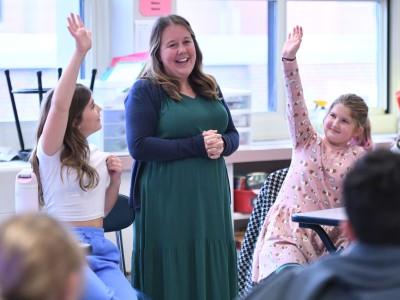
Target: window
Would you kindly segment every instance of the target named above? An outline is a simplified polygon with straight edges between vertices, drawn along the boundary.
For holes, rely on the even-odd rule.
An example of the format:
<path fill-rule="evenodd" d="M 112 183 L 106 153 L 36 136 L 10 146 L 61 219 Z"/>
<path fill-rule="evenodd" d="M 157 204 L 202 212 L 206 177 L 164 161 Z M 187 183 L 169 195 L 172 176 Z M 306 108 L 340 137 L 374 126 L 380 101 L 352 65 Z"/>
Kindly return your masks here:
<path fill-rule="evenodd" d="M 223 0 L 218 1 L 212 0 L 177 0 L 177 13 L 185 17 L 190 23 L 195 33 L 204 57 L 203 61 L 205 71 L 213 75 L 217 80 L 223 92 L 225 88 L 251 90 L 252 99 L 259 99 L 251 104 L 253 112 L 264 112 L 268 110 L 268 72 L 267 68 L 268 58 L 268 1 L 252 0 L 229 1 Z M 272 66 L 271 70 L 276 70 Z"/>
<path fill-rule="evenodd" d="M 371 108 L 371 114 L 384 114 L 390 106 L 387 93 L 388 7 L 387 0 L 355 0 L 318 1 L 288 0 L 284 1 L 264 0 L 177 0 L 177 13 L 187 18 L 191 24 L 195 32 L 204 56 L 205 70 L 216 77 L 221 87 L 248 89 L 252 94 L 253 130 L 253 141 L 288 137 L 285 115 L 285 94 L 283 85 L 280 60 L 282 46 L 289 31 L 297 24 L 302 25 L 305 32 L 305 37 L 299 55 L 299 60 L 306 99 L 310 110 L 315 107 L 314 100 L 326 100 L 330 102 L 341 94 L 350 92 L 358 94 L 363 97 Z"/>
<path fill-rule="evenodd" d="M 250 89 L 252 96 L 253 141 L 258 141 L 288 138 L 285 114 L 285 95 L 280 62 L 281 50 L 288 31 L 296 24 L 302 25 L 306 33 L 299 55 L 299 60 L 306 98 L 311 109 L 315 100 L 323 98 L 331 101 L 341 94 L 347 92 L 358 93 L 366 99 L 371 107 L 372 126 L 373 132 L 394 132 L 397 118 L 397 105 L 395 101 L 395 91 L 400 89 L 400 61 L 399 52 L 400 20 L 396 14 L 400 8 L 400 1 L 376 0 L 318 0 L 174 0 L 173 11 L 188 19 L 195 32 L 204 56 L 205 71 L 216 77 L 222 88 Z M 87 20 L 86 25 L 94 31 L 103 33 L 95 35 L 96 41 L 92 50 L 86 58 L 88 68 L 97 67 L 102 73 L 101 63 L 107 67 L 113 56 L 125 55 L 134 52 L 134 41 L 132 25 L 138 9 L 137 1 L 110 1 L 80 0 L 67 1 L 49 0 L 34 1 L 20 0 L 0 1 L 0 44 L 0 71 L 11 68 L 13 87 L 36 87 L 36 70 L 43 70 L 43 83 L 46 88 L 57 78 L 56 67 L 65 66 L 74 45 L 65 29 L 65 19 L 70 11 L 79 12 L 79 4 L 84 4 Z M 0 123 L 11 122 L 11 129 L 15 127 L 4 75 L 0 73 Z M 31 100 L 17 98 L 21 121 L 38 120 L 38 95 L 31 95 Z M 37 37 L 27 45 L 13 49 L 17 44 L 4 38 L 24 34 Z M 121 13 L 113 14 L 113 8 L 117 3 L 128 7 L 122 19 Z M 46 52 L 46 61 L 37 63 Z M 0 137 L 0 145 L 4 144 L 4 137 Z M 39 36 L 47 36 L 39 42 Z"/>
<path fill-rule="evenodd" d="M 387 107 L 386 80 L 387 44 L 380 40 L 387 34 L 386 25 L 387 17 L 382 9 L 380 1 L 302 1 L 288 0 L 287 5 L 287 30 L 289 31 L 297 24 L 302 25 L 304 32 L 303 42 L 298 55 L 300 71 L 302 76 L 305 96 L 310 108 L 315 105 L 312 101 L 322 99 L 331 102 L 341 94 L 354 93 L 362 97 L 368 104 L 370 108 L 380 108 L 384 111 Z"/>
<path fill-rule="evenodd" d="M 42 80 L 44 87 L 52 87 L 57 79 L 57 68 L 64 65 L 69 58 L 71 49 L 74 45 L 70 40 L 62 38 L 68 34 L 66 27 L 66 18 L 71 11 L 79 11 L 79 1 L 68 1 L 46 0 L 36 1 L 15 0 L 1 2 L 0 40 L 0 69 L 1 73 L 0 78 L 0 121 L 5 122 L 14 122 L 14 118 L 4 72 L 5 69 L 10 69 L 12 88 L 37 88 L 37 82 L 36 71 L 43 71 Z M 39 115 L 39 104 L 38 95 L 15 95 L 20 121 L 30 121 L 37 120 Z"/>

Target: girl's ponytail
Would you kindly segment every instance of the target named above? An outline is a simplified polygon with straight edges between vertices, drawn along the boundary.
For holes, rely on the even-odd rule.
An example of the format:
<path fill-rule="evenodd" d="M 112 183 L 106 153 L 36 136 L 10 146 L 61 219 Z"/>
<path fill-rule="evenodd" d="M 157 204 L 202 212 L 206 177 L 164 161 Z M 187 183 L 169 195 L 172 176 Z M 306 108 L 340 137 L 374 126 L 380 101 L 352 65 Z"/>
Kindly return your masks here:
<path fill-rule="evenodd" d="M 353 139 L 352 143 L 355 145 L 361 146 L 362 147 L 366 150 L 371 150 L 373 147 L 373 145 L 371 133 L 371 124 L 369 119 L 367 116 L 367 118 L 364 125 L 363 123 L 363 133 L 358 137 Z"/>

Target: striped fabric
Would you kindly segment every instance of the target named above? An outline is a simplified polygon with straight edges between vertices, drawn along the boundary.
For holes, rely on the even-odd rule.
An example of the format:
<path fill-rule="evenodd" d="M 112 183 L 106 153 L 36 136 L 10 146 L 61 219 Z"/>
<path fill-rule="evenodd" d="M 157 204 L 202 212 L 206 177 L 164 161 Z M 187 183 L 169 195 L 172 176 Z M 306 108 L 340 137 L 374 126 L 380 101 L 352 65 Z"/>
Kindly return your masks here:
<path fill-rule="evenodd" d="M 259 193 L 246 230 L 244 241 L 241 248 L 238 261 L 238 276 L 239 296 L 242 297 L 248 293 L 256 283 L 252 282 L 252 263 L 254 250 L 257 239 L 265 218 L 271 206 L 273 205 L 288 171 L 288 168 L 284 168 L 270 173 L 263 185 Z"/>

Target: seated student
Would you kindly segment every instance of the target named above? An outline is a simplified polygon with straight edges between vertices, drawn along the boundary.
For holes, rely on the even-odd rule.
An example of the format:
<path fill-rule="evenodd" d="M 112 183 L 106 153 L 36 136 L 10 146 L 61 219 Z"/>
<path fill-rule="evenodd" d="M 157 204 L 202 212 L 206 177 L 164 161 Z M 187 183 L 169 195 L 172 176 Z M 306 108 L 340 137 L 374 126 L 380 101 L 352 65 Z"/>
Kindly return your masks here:
<path fill-rule="evenodd" d="M 57 221 L 46 214 L 40 213 L 29 213 L 15 216 L 0 225 L 0 300 L 78 300 L 82 290 L 81 285 L 83 275 L 84 253 L 79 247 L 75 238 Z"/>
<path fill-rule="evenodd" d="M 103 225 L 104 217 L 110 212 L 117 200 L 121 182 L 122 162 L 117 156 L 99 150 L 88 142 L 88 137 L 102 128 L 101 119 L 101 107 L 97 105 L 89 88 L 76 83 L 81 65 L 86 55 L 92 46 L 91 31 L 86 28 L 79 16 L 71 13 L 68 22 L 67 29 L 75 41 L 75 49 L 68 64 L 54 89 L 48 92 L 42 104 L 42 109 L 37 131 L 37 142 L 30 159 L 32 167 L 38 180 L 38 190 L 39 204 L 46 209 L 47 213 L 67 225 L 69 230 L 75 234 L 80 242 L 90 244 L 92 251 L 86 256 L 87 264 L 85 268 L 86 274 L 86 285 L 82 300 L 134 300 L 139 297 L 119 267 L 120 253 L 116 245 L 105 237 Z"/>
<path fill-rule="evenodd" d="M 398 188 L 400 184 L 400 155 L 385 149 L 378 149 L 367 154 L 356 163 L 353 169 L 345 176 L 343 188 L 343 195 L 345 207 L 349 220 L 342 224 L 342 228 L 352 241 L 351 245 L 339 254 L 335 254 L 324 257 L 308 265 L 296 268 L 290 268 L 272 278 L 263 280 L 243 299 L 277 299 L 281 300 L 290 299 L 304 300 L 353 299 L 385 300 L 400 299 L 400 196 Z"/>
<path fill-rule="evenodd" d="M 299 67 L 296 57 L 303 39 L 303 30 L 301 26 L 295 26 L 284 44 L 282 52 L 282 65 L 287 97 L 287 117 L 292 145 L 292 156 L 290 166 L 277 198 L 267 214 L 259 234 L 253 257 L 252 280 L 257 282 L 285 268 L 307 264 L 327 254 L 326 248 L 315 232 L 307 228 L 300 228 L 298 223 L 292 222 L 291 216 L 296 213 L 303 213 L 309 211 L 342 207 L 341 195 L 344 176 L 357 160 L 373 147 L 370 133 L 371 129 L 368 113 L 369 109 L 364 100 L 360 96 L 351 93 L 343 94 L 334 100 L 326 112 L 323 122 L 323 135 L 319 134 L 311 122 L 301 82 Z M 349 242 L 337 227 L 326 227 L 325 231 L 336 248 L 346 248 Z"/>

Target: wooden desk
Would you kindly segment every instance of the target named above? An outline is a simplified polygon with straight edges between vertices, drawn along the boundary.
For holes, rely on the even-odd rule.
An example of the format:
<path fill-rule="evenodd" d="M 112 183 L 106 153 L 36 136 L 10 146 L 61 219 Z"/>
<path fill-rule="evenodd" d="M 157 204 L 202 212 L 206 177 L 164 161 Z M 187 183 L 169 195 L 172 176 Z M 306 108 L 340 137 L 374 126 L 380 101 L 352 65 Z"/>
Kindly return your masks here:
<path fill-rule="evenodd" d="M 296 214 L 292 216 L 292 222 L 298 222 L 301 228 L 308 228 L 314 230 L 319 236 L 330 253 L 336 252 L 337 250 L 333 243 L 330 239 L 328 235 L 325 231 L 320 225 L 335 226 L 339 226 L 340 222 L 347 220 L 347 216 L 344 207 L 328 209 L 323 210 L 313 211 Z"/>

